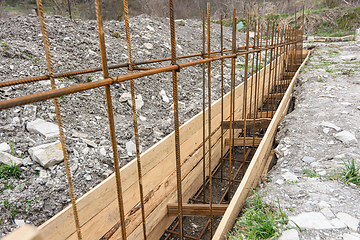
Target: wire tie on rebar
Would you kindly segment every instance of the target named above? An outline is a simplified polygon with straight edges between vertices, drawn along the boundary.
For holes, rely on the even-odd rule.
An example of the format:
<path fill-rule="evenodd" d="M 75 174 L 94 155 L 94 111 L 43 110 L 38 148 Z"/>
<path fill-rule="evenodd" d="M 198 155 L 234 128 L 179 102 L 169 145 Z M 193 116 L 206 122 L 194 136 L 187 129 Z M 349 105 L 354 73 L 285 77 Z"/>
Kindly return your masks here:
<path fill-rule="evenodd" d="M 176 72 L 180 72 L 181 70 L 181 68 L 179 64 L 175 64 L 178 68 L 177 67 Z"/>

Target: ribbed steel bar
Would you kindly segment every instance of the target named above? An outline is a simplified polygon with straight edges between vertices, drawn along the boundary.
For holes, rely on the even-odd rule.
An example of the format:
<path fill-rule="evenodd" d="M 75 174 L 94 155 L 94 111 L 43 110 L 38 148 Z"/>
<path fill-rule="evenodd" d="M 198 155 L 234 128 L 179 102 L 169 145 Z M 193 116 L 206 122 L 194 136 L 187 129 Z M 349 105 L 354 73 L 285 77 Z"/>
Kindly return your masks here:
<path fill-rule="evenodd" d="M 230 99 L 229 97 L 230 105 L 229 118 L 230 123 L 229 136 L 229 165 L 229 179 L 231 179 L 232 162 L 233 150 L 233 143 L 232 139 L 234 138 L 234 131 L 232 131 L 233 117 L 234 114 L 233 109 L 233 96 L 235 95 L 233 86 L 235 81 L 235 76 L 234 72 L 235 68 L 235 62 L 236 58 L 232 58 L 231 61 L 231 73 L 230 94 Z M 232 45 L 233 53 L 235 52 L 236 44 L 236 24 L 235 11 L 234 9 L 233 18 L 232 41 Z M 229 202 L 231 198 L 231 181 L 229 181 L 229 183 L 228 190 L 229 188 L 228 196 Z"/>
<path fill-rule="evenodd" d="M 249 56 L 248 52 L 245 56 L 245 65 L 244 84 L 243 103 L 243 117 L 244 121 L 243 136 L 243 161 L 245 161 L 246 143 L 246 136 L 247 128 L 246 130 L 247 110 L 247 96 L 248 88 L 247 90 L 248 67 Z M 246 46 L 246 51 L 250 50 L 249 49 L 249 34 L 250 20 L 250 16 L 249 13 L 247 19 Z M 245 175 L 245 168 L 243 168 L 242 174 Z"/>
<path fill-rule="evenodd" d="M 270 51 L 270 67 L 269 71 L 268 88 L 268 95 L 269 97 L 270 95 L 270 91 L 272 84 L 272 74 L 273 62 L 272 64 L 273 56 L 273 48 L 271 48 Z M 271 42 L 271 46 L 273 46 L 274 42 L 274 35 L 275 23 L 274 21 L 272 25 Z M 269 104 L 270 98 L 268 97 L 267 106 L 267 111 L 266 116 L 268 119 L 269 109 L 270 105 Z M 274 90 L 273 88 L 272 91 Z"/>
<path fill-rule="evenodd" d="M 55 107 L 56 116 L 59 130 L 60 141 L 62 146 L 63 155 L 68 184 L 71 202 L 73 213 L 76 230 L 78 239 L 80 240 L 82 239 L 81 228 L 77 208 L 74 190 L 69 161 L 65 138 L 63 128 L 62 117 L 61 117 L 59 101 L 57 97 L 54 97 L 53 99 Z M 49 43 L 44 15 L 42 0 L 36 0 L 38 12 L 42 35 L 48 70 L 50 78 L 51 86 L 52 90 L 56 90 L 55 80 L 53 76 L 54 71 L 53 70 L 53 66 L 51 58 L 50 48 Z"/>
<path fill-rule="evenodd" d="M 255 124 L 257 116 L 258 109 L 257 108 L 257 102 L 258 84 L 258 79 L 259 61 L 259 52 L 256 52 L 255 74 L 255 78 L 254 95 L 254 107 L 253 126 L 253 131 L 252 152 L 252 156 L 254 156 L 255 150 Z M 259 45 L 260 27 L 260 21 L 258 20 L 259 21 L 258 23 L 257 36 L 255 33 L 256 38 L 254 38 L 254 44 L 258 49 Z M 255 43 L 256 40 L 256 45 Z"/>
<path fill-rule="evenodd" d="M 262 91 L 261 93 L 261 89 L 260 82 L 261 84 L 260 77 L 261 77 L 260 73 L 262 62 L 262 51 L 260 51 L 259 54 L 259 58 L 258 73 L 257 78 L 258 84 L 258 88 L 257 90 L 258 94 L 263 94 L 264 92 Z M 259 44 L 258 46 L 261 50 L 263 38 L 263 25 L 261 22 L 260 27 L 260 32 L 259 37 L 260 35 Z M 263 101 L 260 106 L 260 104 L 261 98 L 259 97 L 257 98 L 256 119 L 258 116 L 258 112 L 261 107 L 263 103 Z M 264 82 L 263 85 L 261 86 L 264 86 Z M 264 66 L 265 68 L 265 65 Z"/>
<path fill-rule="evenodd" d="M 208 131 L 209 139 L 208 137 L 209 149 L 208 153 L 209 159 L 209 192 L 210 214 L 210 238 L 212 238 L 213 229 L 212 222 L 213 224 L 212 207 L 212 155 L 211 134 L 211 62 L 208 62 Z M 208 1 L 207 6 L 207 36 L 208 58 L 212 57 L 211 56 L 210 54 L 211 50 L 211 36 L 210 15 L 210 4 Z"/>
<path fill-rule="evenodd" d="M 278 78 L 277 80 L 278 64 L 278 48 L 279 50 L 278 46 L 275 50 L 274 48 L 275 62 L 275 68 L 273 72 L 273 93 L 277 93 L 278 93 L 278 90 L 279 86 L 277 84 L 279 80 Z M 275 101 L 276 99 L 273 94 L 272 97 L 271 111 L 274 111 L 276 108 Z M 277 34 L 276 39 L 277 45 L 279 42 L 279 38 L 280 28 L 279 24 L 277 28 Z"/>
<path fill-rule="evenodd" d="M 250 90 L 250 98 L 249 107 L 249 111 L 248 115 L 251 116 L 252 112 L 253 93 L 254 87 L 253 89 L 254 73 L 255 55 L 258 52 L 253 52 L 252 55 L 251 73 Z M 254 24 L 254 51 L 256 48 L 256 37 L 257 31 L 257 22 L 255 19 Z M 250 131 L 250 129 L 247 130 Z"/>
<path fill-rule="evenodd" d="M 174 115 L 175 140 L 176 162 L 177 189 L 178 211 L 178 216 L 180 225 L 179 228 L 179 238 L 182 240 L 184 236 L 183 229 L 183 222 L 182 199 L 182 181 L 181 177 L 180 146 L 179 125 L 178 102 L 178 92 L 177 69 L 172 70 L 173 88 L 173 93 Z M 173 0 L 169 0 L 170 16 L 170 20 L 171 42 L 171 49 L 172 59 L 171 61 L 172 65 L 176 65 L 176 45 L 175 30 L 175 26 L 174 5 Z"/>
<path fill-rule="evenodd" d="M 141 209 L 142 220 L 143 234 L 143 238 L 146 240 L 147 238 L 146 223 L 146 219 L 144 201 L 144 197 L 143 188 L 141 159 L 140 155 L 139 138 L 137 120 L 136 103 L 135 98 L 134 79 L 130 80 L 131 89 L 132 107 L 135 138 L 136 153 L 137 163 L 138 176 L 139 188 L 140 199 Z M 128 2 L 127 0 L 123 0 L 124 13 L 125 19 L 126 35 L 128 50 L 129 72 L 133 73 L 132 57 L 131 46 L 130 32 L 129 23 L 129 17 Z"/>
<path fill-rule="evenodd" d="M 261 112 L 263 112 L 264 101 L 265 91 L 266 72 L 267 68 L 267 51 L 269 36 L 269 27 L 270 21 L 267 22 L 266 39 L 265 48 L 266 48 L 265 52 L 264 61 L 264 67 L 263 84 L 262 95 L 261 108 Z M 270 85 L 269 87 L 268 85 L 268 93 L 269 91 Z M 268 99 L 267 100 L 268 102 Z"/>
<path fill-rule="evenodd" d="M 121 182 L 121 178 L 119 164 L 117 146 L 114 119 L 112 103 L 110 85 L 106 85 L 105 90 L 107 106 L 109 123 L 113 155 L 114 166 L 116 179 L 117 193 L 119 210 L 121 225 L 121 229 L 122 239 L 125 240 L 126 238 L 125 218 L 123 200 Z M 102 14 L 101 7 L 101 0 L 95 0 L 96 12 L 98 28 L 100 46 L 102 65 L 104 79 L 108 77 L 108 73 L 106 51 L 104 35 Z"/>
<path fill-rule="evenodd" d="M 206 96 L 205 89 L 205 63 L 203 63 L 202 66 L 202 84 L 203 88 L 202 90 L 203 94 L 202 98 L 203 102 L 203 114 L 202 112 L 203 120 L 202 125 L 203 125 L 202 129 L 203 129 L 203 174 L 203 200 L 204 204 L 206 200 L 206 190 L 205 186 L 206 178 L 206 172 L 205 174 L 206 164 L 205 160 L 206 154 L 206 146 L 205 142 L 206 136 L 205 121 L 206 123 L 205 103 Z M 206 34 L 205 27 L 205 11 L 203 11 L 202 34 L 202 45 L 203 59 L 205 56 L 205 32 Z"/>
<path fill-rule="evenodd" d="M 224 107 L 223 103 L 224 93 L 224 61 L 222 58 L 221 63 L 221 174 L 221 181 L 222 183 L 223 175 L 223 154 L 224 156 L 223 147 L 223 133 L 224 133 L 223 129 L 223 125 L 222 123 L 224 119 L 224 113 L 223 109 Z M 221 38 L 221 44 L 220 42 L 221 48 L 221 56 L 223 56 L 223 16 L 221 15 L 220 23 L 221 25 L 221 34 L 220 32 Z"/>

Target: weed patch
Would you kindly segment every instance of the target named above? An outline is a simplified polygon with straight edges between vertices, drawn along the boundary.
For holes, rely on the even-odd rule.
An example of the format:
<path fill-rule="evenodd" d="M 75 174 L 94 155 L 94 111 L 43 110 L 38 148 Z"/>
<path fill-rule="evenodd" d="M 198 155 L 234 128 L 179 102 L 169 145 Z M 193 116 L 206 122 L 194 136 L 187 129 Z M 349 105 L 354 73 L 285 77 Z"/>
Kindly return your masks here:
<path fill-rule="evenodd" d="M 20 179 L 21 173 L 22 172 L 21 168 L 14 164 L 15 165 L 10 166 L 6 164 L 1 164 L 0 167 L 0 178 L 7 179 L 11 177 L 15 178 Z"/>
<path fill-rule="evenodd" d="M 285 229 L 287 224 L 288 220 L 286 213 L 282 212 L 279 201 L 278 199 L 278 207 L 274 206 L 274 204 L 268 204 L 262 201 L 263 195 L 259 193 L 254 192 L 253 197 L 247 200 L 250 206 L 243 210 L 243 215 L 238 219 L 234 228 L 234 232 L 229 234 L 228 240 L 243 239 L 273 239 L 277 238 L 280 234 L 280 230 Z"/>

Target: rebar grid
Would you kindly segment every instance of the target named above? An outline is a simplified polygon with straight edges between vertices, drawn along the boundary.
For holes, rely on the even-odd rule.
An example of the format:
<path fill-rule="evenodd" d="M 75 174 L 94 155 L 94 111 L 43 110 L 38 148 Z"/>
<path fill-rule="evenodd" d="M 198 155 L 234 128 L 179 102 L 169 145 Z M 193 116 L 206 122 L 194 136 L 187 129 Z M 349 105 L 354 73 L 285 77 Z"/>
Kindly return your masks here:
<path fill-rule="evenodd" d="M 127 43 L 128 47 L 128 62 L 107 67 L 107 61 L 100 0 L 95 0 L 96 11 L 102 66 L 94 69 L 82 70 L 54 75 L 42 4 L 42 0 L 37 0 L 40 22 L 49 74 L 45 76 L 14 80 L 0 83 L 0 87 L 15 85 L 50 79 L 52 90 L 20 97 L 0 102 L 0 110 L 53 98 L 60 135 L 75 225 L 78 239 L 82 239 L 82 235 L 69 164 L 58 97 L 104 86 L 112 147 L 122 239 L 127 239 L 126 226 L 120 171 L 117 147 L 110 85 L 130 80 L 135 138 L 137 167 L 139 186 L 142 231 L 144 240 L 148 235 L 147 229 L 140 154 L 134 84 L 134 79 L 165 72 L 172 72 L 173 99 L 175 131 L 176 179 L 177 184 L 178 222 L 172 230 L 167 230 L 168 234 L 167 239 L 173 234 L 178 235 L 181 240 L 185 237 L 193 239 L 201 239 L 209 225 L 209 236 L 213 236 L 213 198 L 212 193 L 213 179 L 228 181 L 228 186 L 221 198 L 220 204 L 226 197 L 230 203 L 232 183 L 240 183 L 236 178 L 242 169 L 242 176 L 245 176 L 246 164 L 250 162 L 248 158 L 253 156 L 256 148 L 255 137 L 260 135 L 261 129 L 256 132 L 256 120 L 264 117 L 260 115 L 266 107 L 266 118 L 272 118 L 271 113 L 276 109 L 275 94 L 285 93 L 287 87 L 280 82 L 287 79 L 285 73 L 291 74 L 298 61 L 296 56 L 298 49 L 302 50 L 302 30 L 286 28 L 282 29 L 273 21 L 271 30 L 269 20 L 267 24 L 265 45 L 263 46 L 263 24 L 258 20 L 254 22 L 254 33 L 253 42 L 250 46 L 250 14 L 247 18 L 246 31 L 246 46 L 236 47 L 236 16 L 235 9 L 233 13 L 232 40 L 232 50 L 223 50 L 223 28 L 221 23 L 221 51 L 211 51 L 210 4 L 207 5 L 207 21 L 205 25 L 205 10 L 203 14 L 203 53 L 180 56 L 176 55 L 175 19 L 174 12 L 174 0 L 169 0 L 171 51 L 171 58 L 157 59 L 139 62 L 133 62 L 131 51 L 128 4 L 127 0 L 123 0 Z M 198 65 L 202 65 L 203 89 L 203 139 L 202 144 L 203 182 L 202 187 L 192 201 L 206 203 L 210 205 L 209 219 L 203 228 L 199 237 L 187 236 L 184 231 L 183 214 L 182 206 L 183 202 L 180 147 L 180 139 L 178 101 L 178 81 L 177 72 L 184 68 Z M 211 78 L 211 65 L 213 61 L 221 61 L 221 123 L 219 127 L 212 131 L 211 100 L 212 85 Z M 239 131 L 235 131 L 234 125 L 236 110 L 235 101 L 236 59 L 245 54 L 245 65 L 242 107 L 241 111 L 243 126 Z M 80 84 L 74 86 L 57 89 L 55 85 L 55 78 L 88 73 L 102 70 L 104 79 L 99 81 Z M 230 82 L 229 117 L 224 117 L 224 59 L 231 58 Z M 221 144 L 221 156 L 217 164 L 212 168 L 212 148 L 219 140 Z M 124 67 L 129 68 L 129 74 L 110 77 L 109 70 Z M 171 65 L 163 67 L 135 67 L 144 64 L 164 62 L 171 61 Z M 208 88 L 207 92 L 208 96 L 208 132 L 206 137 L 206 103 L 206 79 Z M 201 56 L 201 59 L 178 64 L 176 60 Z M 223 165 L 226 161 L 229 167 L 229 173 L 227 178 L 223 178 Z M 242 149 L 242 159 L 235 159 L 235 151 L 238 147 Z M 240 161 L 240 166 L 232 177 L 232 165 Z M 229 135 L 229 145 L 226 152 L 224 145 L 224 137 Z M 260 70 L 264 61 L 263 80 L 260 87 Z M 235 146 L 235 139 L 238 135 L 242 140 L 242 144 Z M 220 137 L 214 141 L 213 136 L 217 130 L 221 131 Z M 206 154 L 208 158 L 209 176 L 206 178 Z M 252 54 L 251 75 L 249 79 L 249 58 Z M 209 185 L 209 202 L 206 201 L 206 185 Z M 246 123 L 253 119 L 253 127 L 248 129 Z M 223 121 L 228 121 L 230 126 L 228 130 L 224 128 Z M 266 81 L 268 86 L 267 99 L 264 97 Z M 196 198 L 202 193 L 204 197 L 202 201 Z M 252 140 L 250 145 L 246 142 L 249 136 Z M 219 169 L 220 177 L 213 176 Z M 279 63 L 281 56 L 285 56 L 283 61 Z M 207 35 L 207 52 L 205 45 Z M 282 63 L 284 69 L 280 73 Z M 206 77 L 206 63 L 208 72 Z M 270 49 L 270 57 L 267 56 Z M 134 70 L 142 71 L 134 73 Z M 250 83 L 250 94 L 248 87 Z M 175 232 L 176 227 L 179 231 Z M 301 53 L 301 62 L 303 57 Z"/>

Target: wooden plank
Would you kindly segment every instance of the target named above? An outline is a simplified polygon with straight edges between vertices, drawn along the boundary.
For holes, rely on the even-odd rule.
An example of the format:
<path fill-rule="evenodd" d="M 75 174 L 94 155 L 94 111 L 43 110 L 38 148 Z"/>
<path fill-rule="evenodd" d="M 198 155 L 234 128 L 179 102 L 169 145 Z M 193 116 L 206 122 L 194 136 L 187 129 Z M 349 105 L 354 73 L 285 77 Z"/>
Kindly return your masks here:
<path fill-rule="evenodd" d="M 257 112 L 257 114 L 256 114 L 258 118 L 272 118 L 274 115 L 276 111 L 270 111 L 266 112 L 267 111 L 263 112 Z M 253 120 L 254 114 L 251 114 L 250 118 L 252 118 Z"/>
<path fill-rule="evenodd" d="M 257 129 L 262 128 L 267 128 L 271 121 L 271 118 L 261 118 L 255 119 L 255 123 L 254 125 L 254 120 L 253 118 L 251 119 L 247 119 L 246 122 L 247 128 L 253 128 L 255 124 L 255 128 Z M 232 124 L 233 129 L 240 129 L 244 128 L 244 120 L 237 120 L 232 122 L 233 126 Z M 226 129 L 230 129 L 230 121 L 223 121 L 223 128 Z"/>
<path fill-rule="evenodd" d="M 245 202 L 247 194 L 250 190 L 255 184 L 260 175 L 264 170 L 264 166 L 266 163 L 267 158 L 272 146 L 271 145 L 276 132 L 277 126 L 284 112 L 286 112 L 286 107 L 290 96 L 296 83 L 296 79 L 299 73 L 301 68 L 300 67 L 295 75 L 293 80 L 286 92 L 284 97 L 280 104 L 278 109 L 265 134 L 264 139 L 260 144 L 247 170 L 243 179 L 235 193 L 213 237 L 213 240 L 225 239 L 227 232 L 233 225 L 239 213 Z M 301 66 L 302 68 L 310 56 L 310 51 L 308 51 L 308 54 Z"/>
<path fill-rule="evenodd" d="M 234 145 L 232 146 L 243 146 L 244 142 L 244 138 L 240 138 L 242 137 L 238 138 L 234 138 Z M 245 146 L 253 146 L 253 137 L 246 137 L 245 142 Z M 255 137 L 255 146 L 258 146 L 260 143 L 262 139 L 262 138 Z M 228 146 L 230 141 L 230 139 L 225 139 L 225 145 Z"/>
<path fill-rule="evenodd" d="M 282 98 L 284 95 L 284 93 L 274 93 L 276 94 L 265 95 L 265 98 Z"/>
<path fill-rule="evenodd" d="M 277 81 L 276 84 L 278 86 L 285 85 L 289 85 L 291 82 L 291 80 L 280 80 L 282 81 Z"/>
<path fill-rule="evenodd" d="M 187 204 L 183 203 L 182 205 L 183 215 L 186 216 L 210 216 L 210 205 L 208 204 Z M 213 216 L 221 216 L 225 213 L 226 209 L 229 206 L 226 204 L 212 204 L 212 212 Z M 177 216 L 178 214 L 178 204 L 174 203 L 172 203 L 167 205 L 168 213 L 169 215 L 173 216 Z"/>
<path fill-rule="evenodd" d="M 5 236 L 2 240 L 42 240 L 46 238 L 43 238 L 41 233 L 33 226 L 28 224 L 25 224 L 25 225 L 19 228 Z"/>

